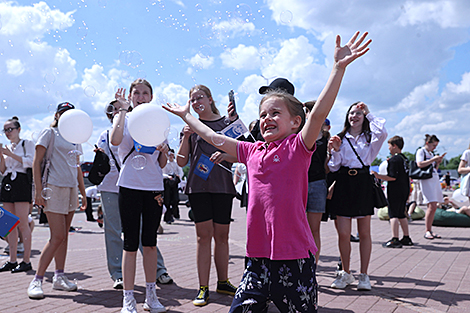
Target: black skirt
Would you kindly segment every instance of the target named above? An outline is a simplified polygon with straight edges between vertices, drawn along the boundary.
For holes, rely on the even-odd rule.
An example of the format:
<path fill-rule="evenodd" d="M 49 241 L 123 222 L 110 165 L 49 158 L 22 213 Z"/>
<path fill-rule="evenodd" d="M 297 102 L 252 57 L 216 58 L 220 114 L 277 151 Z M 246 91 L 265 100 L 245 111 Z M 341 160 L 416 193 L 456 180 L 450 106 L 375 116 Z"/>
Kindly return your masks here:
<path fill-rule="evenodd" d="M 352 217 L 374 215 L 374 206 L 371 180 L 369 170 L 369 168 L 351 169 L 342 166 L 339 171 L 335 172 L 329 174 L 331 180 L 336 182 L 334 188 L 332 198 L 329 202 L 328 206 L 331 213 L 332 214 L 340 216 Z"/>
<path fill-rule="evenodd" d="M 28 175 L 24 173 L 17 173 L 15 180 L 11 180 L 11 172 L 3 178 L 0 195 L 0 201 L 8 203 L 22 202 L 26 202 L 31 203 L 32 199 L 32 184 L 29 182 Z"/>

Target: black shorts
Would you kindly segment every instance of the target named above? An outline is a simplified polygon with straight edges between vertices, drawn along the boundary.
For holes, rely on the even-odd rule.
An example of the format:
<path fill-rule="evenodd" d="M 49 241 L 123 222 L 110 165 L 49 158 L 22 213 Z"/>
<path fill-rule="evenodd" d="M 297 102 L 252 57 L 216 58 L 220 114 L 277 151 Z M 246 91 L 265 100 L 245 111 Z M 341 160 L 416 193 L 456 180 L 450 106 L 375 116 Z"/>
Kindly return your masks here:
<path fill-rule="evenodd" d="M 189 199 L 194 217 L 195 223 L 204 222 L 204 221 L 213 220 L 214 223 L 221 224 L 230 224 L 231 218 L 232 207 L 233 199 L 234 195 L 229 194 L 211 193 L 194 193 L 189 195 Z"/>
<path fill-rule="evenodd" d="M 27 174 L 23 173 L 17 173 L 15 180 L 11 180 L 11 172 L 3 178 L 0 195 L 0 201 L 8 203 L 25 202 L 32 203 L 32 185 L 28 179 Z"/>
<path fill-rule="evenodd" d="M 408 199 L 409 193 L 399 193 L 395 192 L 391 194 L 389 189 L 388 196 L 388 212 L 389 218 L 400 218 L 398 219 L 406 218 L 405 212 L 407 211 L 407 206 L 406 204 Z"/>
<path fill-rule="evenodd" d="M 141 238 L 142 246 L 156 246 L 157 229 L 159 228 L 162 212 L 162 206 L 159 205 L 155 197 L 163 192 L 155 191 L 145 191 L 119 187 L 119 194 L 118 198 L 121 221 L 124 238 L 124 250 L 133 252 L 138 251 L 141 220 L 142 218 L 142 231 Z"/>

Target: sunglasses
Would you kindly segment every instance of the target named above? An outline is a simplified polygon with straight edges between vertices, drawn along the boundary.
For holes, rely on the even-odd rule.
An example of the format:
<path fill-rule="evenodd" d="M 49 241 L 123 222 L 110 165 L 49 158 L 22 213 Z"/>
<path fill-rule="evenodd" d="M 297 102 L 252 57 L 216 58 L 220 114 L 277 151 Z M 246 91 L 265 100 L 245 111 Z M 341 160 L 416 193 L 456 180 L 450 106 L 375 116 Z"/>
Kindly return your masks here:
<path fill-rule="evenodd" d="M 5 128 L 3 129 L 3 133 L 9 133 L 13 131 L 14 129 L 18 129 L 18 127 L 8 127 L 10 128 Z"/>

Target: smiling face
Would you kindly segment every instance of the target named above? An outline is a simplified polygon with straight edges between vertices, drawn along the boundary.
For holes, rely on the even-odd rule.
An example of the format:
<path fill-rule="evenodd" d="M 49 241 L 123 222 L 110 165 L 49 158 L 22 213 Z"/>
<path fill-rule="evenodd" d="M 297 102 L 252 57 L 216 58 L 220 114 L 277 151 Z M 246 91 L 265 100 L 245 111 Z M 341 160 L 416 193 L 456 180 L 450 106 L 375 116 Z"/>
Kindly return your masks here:
<path fill-rule="evenodd" d="M 291 115 L 286 104 L 282 99 L 276 97 L 272 97 L 262 103 L 260 109 L 260 127 L 261 133 L 266 142 L 271 142 L 282 139 L 296 132 L 300 125 L 301 117 Z"/>
<path fill-rule="evenodd" d="M 199 115 L 204 112 L 211 112 L 211 106 L 212 98 L 206 94 L 203 90 L 197 89 L 191 93 L 190 98 L 190 102 L 192 107 L 195 112 Z"/>
<path fill-rule="evenodd" d="M 348 121 L 352 128 L 361 128 L 364 121 L 364 114 L 362 110 L 357 107 L 357 105 L 354 105 L 350 110 L 348 114 Z"/>
<path fill-rule="evenodd" d="M 130 96 L 130 100 L 132 101 L 133 105 L 134 108 L 143 103 L 147 103 L 151 102 L 152 98 L 153 98 L 151 89 L 147 86 L 144 84 L 136 84 L 132 89 Z"/>

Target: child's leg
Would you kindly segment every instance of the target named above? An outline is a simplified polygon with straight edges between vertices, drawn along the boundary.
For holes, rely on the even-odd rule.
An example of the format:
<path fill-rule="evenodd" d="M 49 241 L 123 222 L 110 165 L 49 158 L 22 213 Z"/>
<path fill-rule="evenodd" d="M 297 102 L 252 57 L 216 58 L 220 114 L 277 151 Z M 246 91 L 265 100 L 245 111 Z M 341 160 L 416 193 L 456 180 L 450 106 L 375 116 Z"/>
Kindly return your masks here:
<path fill-rule="evenodd" d="M 361 272 L 367 274 L 371 253 L 372 248 L 371 235 L 371 230 L 370 226 L 371 222 L 371 215 L 361 218 L 357 219 L 357 223 L 360 239 L 361 237 L 360 246 Z"/>
<path fill-rule="evenodd" d="M 128 251 L 124 250 L 123 253 L 122 264 L 123 282 L 124 286 L 124 290 L 133 290 L 134 288 L 135 277 L 136 263 L 136 251 Z"/>
<path fill-rule="evenodd" d="M 260 312 L 267 312 L 268 305 L 267 302 L 269 295 L 269 289 L 270 283 L 272 277 L 270 272 L 271 264 L 269 259 L 262 259 L 246 258 L 247 265 L 239 286 L 233 299 L 229 313 Z"/>
<path fill-rule="evenodd" d="M 392 233 L 392 237 L 394 238 L 398 238 L 399 236 L 399 219 L 397 218 L 390 218 L 390 221 Z M 400 219 L 400 223 L 401 225 L 401 221 Z"/>
<path fill-rule="evenodd" d="M 280 312 L 317 312 L 317 307 L 318 287 L 315 274 L 316 268 L 316 263 L 313 255 L 309 258 L 296 260 L 278 261 L 271 261 L 271 286 L 270 297 Z"/>
<path fill-rule="evenodd" d="M 403 233 L 404 236 L 409 236 L 409 234 L 408 219 L 406 218 L 403 218 L 399 219 L 399 222 L 401 226 Z"/>
<path fill-rule="evenodd" d="M 350 241 L 351 229 L 351 220 L 352 219 L 340 216 L 337 216 L 337 219 L 335 220 L 335 224 L 338 235 L 338 244 L 343 270 L 350 274 L 350 261 L 351 245 Z"/>

